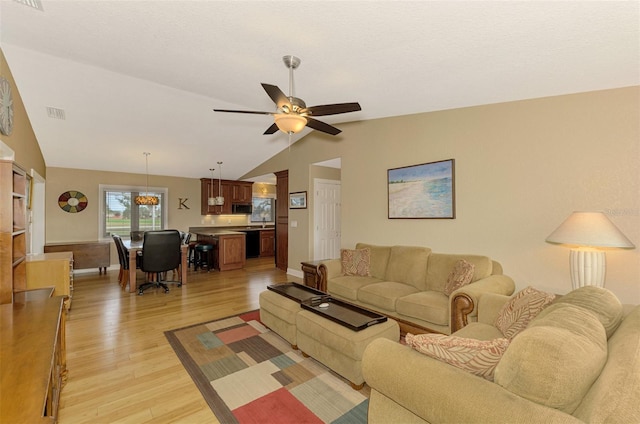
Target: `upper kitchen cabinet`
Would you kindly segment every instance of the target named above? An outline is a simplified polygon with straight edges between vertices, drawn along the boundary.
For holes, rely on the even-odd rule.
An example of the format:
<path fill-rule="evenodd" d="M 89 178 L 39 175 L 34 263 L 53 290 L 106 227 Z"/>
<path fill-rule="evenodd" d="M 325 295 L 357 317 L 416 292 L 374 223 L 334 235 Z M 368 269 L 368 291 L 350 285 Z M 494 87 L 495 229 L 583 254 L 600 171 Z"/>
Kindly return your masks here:
<path fill-rule="evenodd" d="M 252 200 L 252 188 L 253 182 L 235 181 L 232 185 L 232 201 L 235 203 L 245 203 L 249 204 Z"/>
<path fill-rule="evenodd" d="M 201 215 L 214 214 L 232 214 L 232 204 L 237 203 L 250 204 L 252 200 L 252 182 L 224 180 L 201 178 Z M 218 197 L 221 189 L 224 200 L 224 205 L 209 205 L 208 201 L 209 197 Z"/>

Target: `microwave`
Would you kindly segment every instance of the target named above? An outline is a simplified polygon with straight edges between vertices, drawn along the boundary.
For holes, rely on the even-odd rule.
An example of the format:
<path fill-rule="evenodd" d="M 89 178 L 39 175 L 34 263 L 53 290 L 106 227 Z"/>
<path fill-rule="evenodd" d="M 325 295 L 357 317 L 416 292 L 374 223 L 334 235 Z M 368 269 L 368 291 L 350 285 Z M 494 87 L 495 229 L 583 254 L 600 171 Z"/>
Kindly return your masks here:
<path fill-rule="evenodd" d="M 238 204 L 234 203 L 233 205 L 232 203 L 232 213 L 235 214 L 240 214 L 251 215 L 252 213 L 252 205 L 250 204 Z"/>

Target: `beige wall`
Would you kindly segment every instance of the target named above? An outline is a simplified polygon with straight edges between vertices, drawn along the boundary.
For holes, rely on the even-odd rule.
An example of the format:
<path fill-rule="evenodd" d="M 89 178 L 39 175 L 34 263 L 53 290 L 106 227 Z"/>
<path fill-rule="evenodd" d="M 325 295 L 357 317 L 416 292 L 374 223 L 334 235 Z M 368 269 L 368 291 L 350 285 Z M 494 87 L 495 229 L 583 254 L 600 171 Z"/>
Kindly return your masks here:
<path fill-rule="evenodd" d="M 36 137 L 33 130 L 17 86 L 1 49 L 0 50 L 0 75 L 4 77 L 9 81 L 12 91 L 14 110 L 14 124 L 12 134 L 7 136 L 0 134 L 0 140 L 11 148 L 15 153 L 15 162 L 22 166 L 25 170 L 29 172 L 33 169 L 44 178 L 46 174 L 45 162 Z"/>
<path fill-rule="evenodd" d="M 309 191 L 311 180 L 309 164 L 338 157 L 342 159 L 342 247 L 351 248 L 358 241 L 380 244 L 399 244 L 429 246 L 435 251 L 486 254 L 502 263 L 506 273 L 514 278 L 519 289 L 531 285 L 557 293 L 570 291 L 569 249 L 545 243 L 545 239 L 573 210 L 604 211 L 636 246 L 640 245 L 640 87 L 616 89 L 341 124 L 342 133 L 338 142 L 316 131 L 244 176 L 256 176 L 289 168 L 289 191 Z M 451 158 L 456 159 L 456 220 L 387 219 L 387 169 Z M 607 286 L 625 303 L 640 303 L 640 249 L 607 251 Z M 311 209 L 290 211 L 289 221 L 296 220 L 299 227 L 289 229 L 289 268 L 299 269 L 299 262 L 312 257 L 313 233 L 309 227 Z"/>

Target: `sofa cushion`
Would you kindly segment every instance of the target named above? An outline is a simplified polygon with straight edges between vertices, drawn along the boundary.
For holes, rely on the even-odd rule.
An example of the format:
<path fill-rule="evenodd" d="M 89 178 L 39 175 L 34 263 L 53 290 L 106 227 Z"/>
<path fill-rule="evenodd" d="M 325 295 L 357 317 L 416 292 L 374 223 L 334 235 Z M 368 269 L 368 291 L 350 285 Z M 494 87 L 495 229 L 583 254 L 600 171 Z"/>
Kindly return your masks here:
<path fill-rule="evenodd" d="M 585 422 L 603 423 L 607 422 L 640 423 L 640 359 L 640 306 L 636 306 L 623 320 L 608 342 L 608 357 L 606 365 L 593 385 L 573 415 Z"/>
<path fill-rule="evenodd" d="M 477 322 L 471 322 L 451 335 L 459 336 L 457 337 L 471 338 L 479 340 L 490 340 L 504 337 L 500 330 L 499 330 L 493 325 L 485 323 Z"/>
<path fill-rule="evenodd" d="M 558 297 L 554 302 L 554 304 L 545 309 L 540 315 L 541 317 L 548 313 L 547 309 L 556 307 L 555 304 L 570 304 L 584 308 L 588 310 L 594 314 L 604 326 L 608 338 L 615 332 L 623 317 L 623 307 L 619 300 L 613 293 L 606 289 L 594 286 L 585 286 L 574 290 L 563 296 Z"/>
<path fill-rule="evenodd" d="M 426 290 L 433 290 L 443 292 L 449 275 L 458 260 L 463 259 L 474 265 L 474 274 L 472 280 L 474 282 L 480 279 L 485 278 L 492 274 L 493 267 L 493 263 L 490 258 L 486 256 L 476 255 L 450 254 L 432 253 L 429 258 L 427 271 L 426 286 Z"/>
<path fill-rule="evenodd" d="M 381 282 L 381 280 L 374 277 L 344 276 L 340 276 L 327 280 L 327 292 L 340 298 L 354 301 L 358 299 L 358 293 L 359 289 L 367 285 Z"/>
<path fill-rule="evenodd" d="M 395 311 L 396 307 L 396 302 L 398 298 L 417 292 L 418 290 L 414 287 L 410 285 L 396 282 L 385 281 L 378 283 L 370 284 L 363 287 L 358 291 L 357 300 L 370 305 L 374 308 L 380 308 L 389 311 Z"/>
<path fill-rule="evenodd" d="M 402 246 L 392 246 L 385 276 L 385 281 L 390 281 L 403 283 L 411 285 L 419 290 L 426 290 L 426 274 L 428 261 L 431 249 L 424 247 Z"/>
<path fill-rule="evenodd" d="M 439 334 L 425 334 L 415 335 L 407 333 L 405 340 L 407 345 L 424 354 L 491 381 L 493 381 L 494 370 L 509 345 L 509 341 L 505 337 L 486 341 Z"/>
<path fill-rule="evenodd" d="M 495 370 L 495 382 L 515 394 L 537 403 L 571 414 L 576 408 L 600 373 L 607 360 L 607 342 L 604 328 L 597 318 L 587 310 L 567 304 L 531 322 L 528 328 L 513 338 L 510 345 Z"/>
<path fill-rule="evenodd" d="M 397 313 L 409 317 L 418 319 L 432 323 L 445 326 L 449 325 L 449 298 L 442 293 L 433 291 L 424 291 L 411 294 L 398 298 L 396 302 L 395 309 Z"/>
<path fill-rule="evenodd" d="M 370 276 L 370 248 L 366 248 L 362 249 L 340 249 L 342 272 L 343 275 L 352 276 Z"/>
<path fill-rule="evenodd" d="M 473 277 L 475 266 L 471 263 L 463 259 L 459 259 L 455 264 L 448 277 L 444 290 L 445 295 L 449 296 L 456 290 L 470 283 Z"/>
<path fill-rule="evenodd" d="M 504 336 L 510 339 L 514 337 L 528 326 L 531 320 L 537 316 L 546 306 L 554 300 L 555 295 L 540 291 L 530 286 L 515 294 L 512 299 L 503 306 L 496 320 L 495 326 L 502 332 Z"/>
<path fill-rule="evenodd" d="M 391 247 L 387 246 L 379 246 L 362 243 L 356 243 L 356 249 L 360 249 L 369 248 L 371 252 L 370 267 L 370 275 L 376 278 L 380 279 L 384 279 L 391 250 Z"/>

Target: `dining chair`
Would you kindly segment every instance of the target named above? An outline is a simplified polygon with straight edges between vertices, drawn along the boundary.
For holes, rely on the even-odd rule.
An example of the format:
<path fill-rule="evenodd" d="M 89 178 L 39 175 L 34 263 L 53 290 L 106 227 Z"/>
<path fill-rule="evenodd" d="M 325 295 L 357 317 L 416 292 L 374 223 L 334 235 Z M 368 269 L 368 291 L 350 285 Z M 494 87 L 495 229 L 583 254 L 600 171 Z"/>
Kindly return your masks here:
<path fill-rule="evenodd" d="M 124 245 L 120 236 L 116 234 L 111 234 L 117 251 L 120 267 L 118 278 L 118 281 L 121 287 L 125 288 L 129 278 L 129 271 L 128 251 Z"/>
<path fill-rule="evenodd" d="M 178 274 L 178 281 L 167 281 L 162 279 L 166 276 L 168 271 L 179 269 L 181 265 L 181 243 L 180 233 L 176 230 L 161 230 L 157 231 L 148 231 L 144 233 L 144 237 L 142 250 L 141 267 L 142 271 L 146 273 L 145 283 L 139 287 L 139 295 L 142 295 L 145 290 L 151 287 L 162 287 L 167 294 L 169 290 L 167 283 L 176 283 L 179 288 L 182 284 L 180 271 Z"/>

